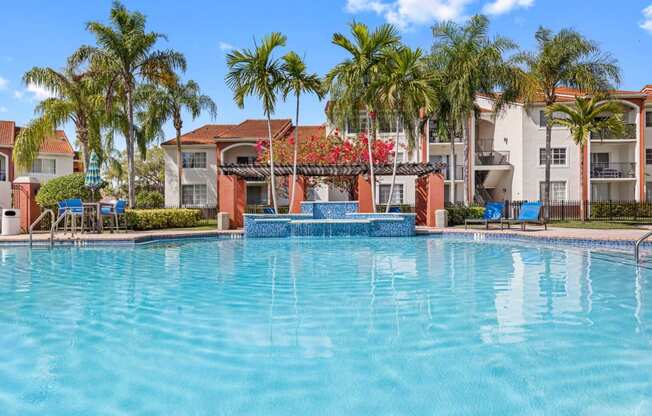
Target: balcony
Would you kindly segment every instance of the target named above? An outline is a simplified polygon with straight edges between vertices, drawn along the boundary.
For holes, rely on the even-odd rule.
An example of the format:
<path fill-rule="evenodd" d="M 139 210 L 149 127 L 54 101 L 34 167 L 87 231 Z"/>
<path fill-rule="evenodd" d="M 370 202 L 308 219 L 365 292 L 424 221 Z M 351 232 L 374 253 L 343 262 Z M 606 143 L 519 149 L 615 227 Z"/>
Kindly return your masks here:
<path fill-rule="evenodd" d="M 464 179 L 463 178 L 463 165 L 459 165 L 455 167 L 455 179 L 456 181 Z M 448 166 L 446 168 L 442 169 L 442 173 L 444 176 L 445 180 L 451 180 L 450 170 Z"/>
<path fill-rule="evenodd" d="M 507 151 L 484 151 L 482 152 L 477 152 L 476 155 L 475 162 L 476 166 L 490 166 L 509 165 L 510 153 Z"/>
<path fill-rule="evenodd" d="M 592 141 L 615 140 L 636 140 L 637 137 L 636 132 L 636 123 L 626 123 L 624 131 L 622 134 L 616 135 L 608 131 L 598 132 L 596 133 L 592 132 L 590 137 Z"/>
<path fill-rule="evenodd" d="M 432 144 L 450 144 L 450 141 L 446 138 L 441 138 L 436 135 L 430 133 L 429 138 L 429 143 Z M 456 143 L 463 143 L 462 137 L 458 137 L 454 139 L 455 144 Z"/>
<path fill-rule="evenodd" d="M 595 162 L 591 164 L 591 178 L 598 179 L 630 179 L 636 177 L 636 164 L 627 162 L 625 163 L 605 163 Z"/>
<path fill-rule="evenodd" d="M 476 139 L 476 152 L 489 152 L 493 151 L 494 145 L 494 139 L 492 138 L 478 138 L 480 139 Z"/>

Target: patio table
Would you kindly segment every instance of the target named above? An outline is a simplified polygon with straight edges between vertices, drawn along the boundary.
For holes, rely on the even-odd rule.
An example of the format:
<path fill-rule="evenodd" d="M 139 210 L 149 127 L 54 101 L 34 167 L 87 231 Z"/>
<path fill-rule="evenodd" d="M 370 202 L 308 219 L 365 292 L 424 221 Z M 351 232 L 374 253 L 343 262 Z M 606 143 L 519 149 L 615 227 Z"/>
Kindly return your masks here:
<path fill-rule="evenodd" d="M 89 208 L 94 211 L 95 217 L 96 217 L 95 222 L 95 227 L 94 231 L 98 233 L 103 233 L 103 228 L 101 208 L 105 206 L 111 207 L 114 205 L 109 203 L 104 202 L 84 202 L 83 205 L 85 209 Z"/>

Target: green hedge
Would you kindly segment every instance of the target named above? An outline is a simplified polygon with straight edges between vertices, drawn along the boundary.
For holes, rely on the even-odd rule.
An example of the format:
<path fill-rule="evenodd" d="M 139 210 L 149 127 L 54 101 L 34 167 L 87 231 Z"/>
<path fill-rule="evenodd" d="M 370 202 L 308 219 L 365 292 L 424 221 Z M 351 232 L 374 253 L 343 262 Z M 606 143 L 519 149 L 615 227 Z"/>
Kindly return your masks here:
<path fill-rule="evenodd" d="M 484 213 L 484 208 L 475 206 L 468 207 L 462 206 L 451 206 L 447 207 L 448 215 L 448 220 L 449 226 L 462 225 L 465 219 L 478 219 L 483 217 Z"/>
<path fill-rule="evenodd" d="M 630 203 L 621 203 L 597 202 L 591 204 L 591 219 L 599 219 L 603 220 L 618 219 L 628 219 L 632 220 L 640 218 L 652 218 L 652 205 L 634 202 Z"/>
<path fill-rule="evenodd" d="M 56 207 L 57 202 L 67 199 L 79 198 L 85 201 L 91 200 L 91 191 L 84 186 L 85 179 L 84 175 L 79 173 L 63 176 L 51 179 L 40 188 L 36 196 L 36 201 L 42 208 L 52 208 Z M 96 191 L 96 196 L 99 196 L 99 191 Z"/>
<path fill-rule="evenodd" d="M 159 209 L 164 207 L 164 196 L 160 192 L 154 191 L 140 191 L 136 196 L 136 208 L 141 209 Z"/>
<path fill-rule="evenodd" d="M 185 228 L 198 226 L 201 220 L 201 211 L 196 209 L 151 209 L 143 210 L 135 209 L 126 211 L 126 216 L 128 227 L 134 230 L 151 230 L 171 228 Z"/>

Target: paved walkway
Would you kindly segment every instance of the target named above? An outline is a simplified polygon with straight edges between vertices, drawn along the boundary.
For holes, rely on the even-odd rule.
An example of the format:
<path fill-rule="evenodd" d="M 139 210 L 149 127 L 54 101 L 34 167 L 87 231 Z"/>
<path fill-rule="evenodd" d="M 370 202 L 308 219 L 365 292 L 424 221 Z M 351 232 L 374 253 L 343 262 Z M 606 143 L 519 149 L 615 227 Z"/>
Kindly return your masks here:
<path fill-rule="evenodd" d="M 642 229 L 610 229 L 606 230 L 596 229 L 557 228 L 549 226 L 547 231 L 537 226 L 528 227 L 527 231 L 521 231 L 520 228 L 514 228 L 502 230 L 494 226 L 488 230 L 481 227 L 470 228 L 466 230 L 463 228 L 451 228 L 441 229 L 421 227 L 417 227 L 418 232 L 426 233 L 431 232 L 454 234 L 477 234 L 475 233 L 488 234 L 522 236 L 530 238 L 553 239 L 590 240 L 609 241 L 635 241 L 646 233 L 650 231 L 650 228 Z"/>
<path fill-rule="evenodd" d="M 155 230 L 151 231 L 134 231 L 98 234 L 90 233 L 81 234 L 77 233 L 73 239 L 71 233 L 55 233 L 55 242 L 87 241 L 109 242 L 113 241 L 118 242 L 134 242 L 151 240 L 156 239 L 164 239 L 194 237 L 209 237 L 221 235 L 241 235 L 243 230 L 231 230 L 227 231 L 213 230 Z M 29 235 L 25 234 L 11 236 L 0 236 L 0 243 L 25 243 L 29 241 Z M 37 233 L 33 235 L 33 242 L 42 242 L 49 241 L 50 233 Z"/>

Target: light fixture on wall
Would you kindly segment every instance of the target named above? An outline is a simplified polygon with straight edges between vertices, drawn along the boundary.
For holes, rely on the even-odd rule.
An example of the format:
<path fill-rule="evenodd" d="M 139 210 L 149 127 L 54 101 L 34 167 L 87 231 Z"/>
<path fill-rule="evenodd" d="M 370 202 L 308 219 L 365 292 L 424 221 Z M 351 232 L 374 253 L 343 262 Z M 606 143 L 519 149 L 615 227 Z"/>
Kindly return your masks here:
<path fill-rule="evenodd" d="M 507 144 L 508 144 L 508 138 L 506 137 L 504 137 L 504 143 Z"/>

